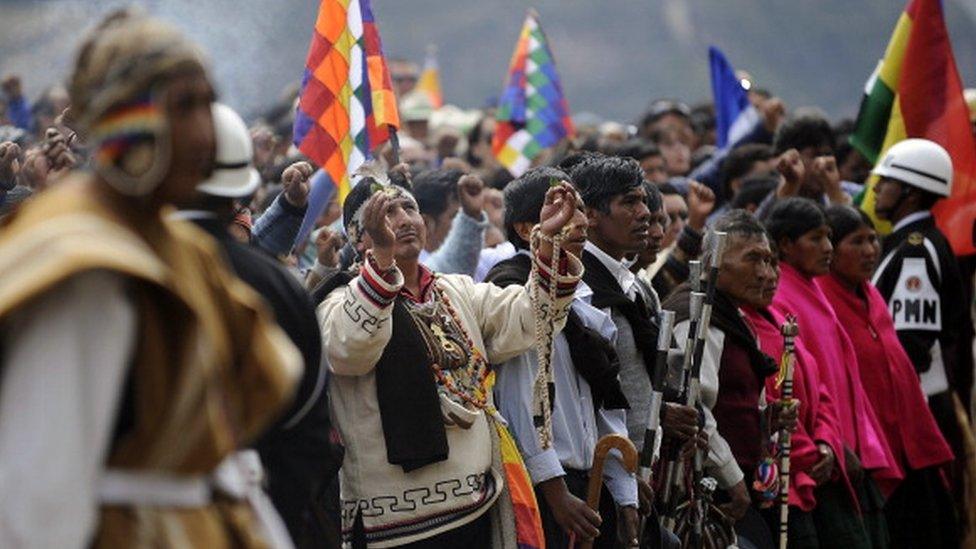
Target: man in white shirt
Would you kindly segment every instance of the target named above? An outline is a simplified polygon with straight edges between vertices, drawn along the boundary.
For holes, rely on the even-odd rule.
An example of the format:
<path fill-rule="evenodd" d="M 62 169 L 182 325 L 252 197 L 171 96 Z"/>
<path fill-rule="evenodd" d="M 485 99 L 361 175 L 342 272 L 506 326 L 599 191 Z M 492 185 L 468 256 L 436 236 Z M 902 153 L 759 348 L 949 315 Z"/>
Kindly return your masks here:
<path fill-rule="evenodd" d="M 616 330 L 610 316 L 588 304 L 590 290 L 582 285 L 577 289 L 566 326 L 554 339 L 551 360 L 555 388 L 552 411 L 552 446 L 544 449 L 540 443 L 533 415 L 533 383 L 538 371 L 537 351 L 530 350 L 496 367 L 495 401 L 517 440 L 529 473 L 537 492 L 547 545 L 553 547 L 566 547 L 572 534 L 579 540 L 596 538 L 593 547 L 613 547 L 616 539 L 626 546 L 636 539 L 638 526 L 636 481 L 623 467 L 616 457 L 607 461 L 603 476 L 607 489 L 603 494 L 599 516 L 585 504 L 589 474 L 598 437 L 610 434 L 626 435 L 626 402 L 617 379 L 618 365 L 612 343 Z M 501 262 L 488 273 L 487 280 L 499 286 L 527 283 L 531 267 L 529 240 L 551 180 L 569 180 L 565 173 L 552 168 L 537 168 L 510 183 L 506 189 L 506 231 L 511 242 L 519 250 L 516 256 Z M 586 233 L 586 220 L 580 209 L 573 228 L 562 243 L 562 249 L 576 256 L 581 255 Z"/>
<path fill-rule="evenodd" d="M 583 281 L 593 292 L 590 304 L 610 315 L 617 330 L 615 347 L 620 363 L 620 383 L 629 404 L 627 416 L 628 435 L 638 448 L 642 447 L 651 409 L 651 381 L 656 351 L 657 329 L 654 323 L 660 302 L 652 289 L 638 281 L 625 257 L 643 251 L 649 246 L 660 247 L 664 231 L 660 218 L 651 214 L 661 209 L 661 195 L 653 196 L 649 208 L 643 173 L 636 160 L 598 155 L 586 158 L 573 168 L 572 180 L 584 201 L 588 232 L 582 258 L 585 269 Z M 685 439 L 697 435 L 697 412 L 687 407 L 669 406 L 662 422 L 665 431 Z M 639 481 L 640 496 L 650 506 L 650 487 Z"/>

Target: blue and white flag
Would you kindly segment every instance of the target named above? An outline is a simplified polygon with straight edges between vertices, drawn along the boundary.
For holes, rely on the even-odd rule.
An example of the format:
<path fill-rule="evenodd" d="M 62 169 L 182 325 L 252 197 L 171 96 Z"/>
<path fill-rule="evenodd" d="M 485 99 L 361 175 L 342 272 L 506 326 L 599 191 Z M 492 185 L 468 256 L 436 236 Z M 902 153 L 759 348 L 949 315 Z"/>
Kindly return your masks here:
<path fill-rule="evenodd" d="M 717 146 L 721 149 L 734 144 L 751 131 L 759 119 L 759 113 L 751 104 L 748 98 L 747 90 L 743 87 L 733 68 L 724 55 L 717 47 L 709 46 L 709 61 L 712 87 L 716 118 L 716 132 Z"/>

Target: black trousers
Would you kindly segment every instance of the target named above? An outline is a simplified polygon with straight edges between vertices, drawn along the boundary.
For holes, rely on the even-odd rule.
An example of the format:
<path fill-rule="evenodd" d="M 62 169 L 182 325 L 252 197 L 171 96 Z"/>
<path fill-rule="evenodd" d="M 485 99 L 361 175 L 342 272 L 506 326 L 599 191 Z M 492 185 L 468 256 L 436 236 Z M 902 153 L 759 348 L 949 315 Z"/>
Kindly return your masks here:
<path fill-rule="evenodd" d="M 938 468 L 932 467 L 918 470 L 910 470 L 906 472 L 906 477 L 885 503 L 884 510 L 890 535 L 890 547 L 899 549 L 922 548 L 956 548 L 959 544 L 956 516 L 952 498 L 943 484 Z"/>
<path fill-rule="evenodd" d="M 616 506 L 608 490 L 605 485 L 601 495 L 599 510 L 602 521 L 600 528 L 600 536 L 595 540 L 593 545 L 594 549 L 611 549 L 616 546 L 617 528 L 617 517 Z M 569 535 L 557 524 L 551 509 L 540 491 L 536 488 L 536 493 L 543 525 L 547 549 L 568 549 L 570 540 Z M 567 469 L 564 480 L 570 493 L 586 502 L 588 488 L 589 476 L 588 471 Z"/>

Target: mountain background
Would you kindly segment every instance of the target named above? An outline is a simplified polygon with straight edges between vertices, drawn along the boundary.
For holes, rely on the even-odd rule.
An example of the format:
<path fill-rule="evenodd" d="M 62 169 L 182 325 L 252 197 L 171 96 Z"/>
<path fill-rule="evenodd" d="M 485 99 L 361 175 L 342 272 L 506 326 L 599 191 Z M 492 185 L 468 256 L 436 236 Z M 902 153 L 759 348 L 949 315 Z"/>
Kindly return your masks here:
<path fill-rule="evenodd" d="M 679 98 L 691 103 L 710 99 L 707 48 L 711 43 L 723 50 L 736 68 L 750 71 L 757 85 L 783 97 L 790 107 L 816 106 L 835 119 L 856 114 L 865 81 L 881 56 L 905 2 L 896 0 L 592 0 L 372 0 L 387 56 L 422 60 L 427 44 L 438 46 L 442 84 L 447 101 L 463 107 L 479 107 L 498 94 L 527 8 L 537 9 L 552 47 L 572 113 L 589 112 L 617 121 L 632 122 L 654 98 Z M 251 118 L 271 106 L 300 76 L 319 2 L 313 0 L 144 0 L 136 4 L 179 25 L 208 52 L 221 99 Z M 0 0 L 0 74 L 19 73 L 31 98 L 47 86 L 65 79 L 80 40 L 105 12 L 126 4 L 118 1 L 88 0 Z M 972 0 L 943 0 L 957 63 L 965 84 L 976 87 L 976 3 Z"/>

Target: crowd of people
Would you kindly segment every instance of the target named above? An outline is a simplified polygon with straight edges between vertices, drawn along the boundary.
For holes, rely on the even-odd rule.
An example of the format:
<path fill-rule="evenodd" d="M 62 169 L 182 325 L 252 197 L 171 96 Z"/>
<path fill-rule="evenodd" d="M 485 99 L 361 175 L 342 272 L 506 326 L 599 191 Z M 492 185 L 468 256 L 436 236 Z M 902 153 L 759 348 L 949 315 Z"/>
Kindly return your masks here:
<path fill-rule="evenodd" d="M 973 262 L 955 257 L 930 210 L 952 188 L 952 160 L 940 145 L 916 138 L 894 145 L 874 168 L 848 141 L 853 121 L 830 122 L 815 109 L 789 110 L 784 100 L 753 84 L 749 98 L 760 116 L 738 141 L 717 149 L 713 106 L 658 99 L 631 124 L 579 121 L 576 135 L 538 157 L 529 171 L 514 178 L 492 155 L 493 109 L 436 108 L 417 84 L 420 68 L 406 59 L 388 62 L 400 104 L 399 150 L 387 143 L 354 178 L 350 193 L 325 205 L 305 242 L 296 242 L 307 211 L 315 166 L 290 143 L 295 95 L 248 123 L 217 98 L 200 51 L 171 26 L 139 13 L 121 10 L 108 17 L 85 38 L 67 81 L 28 101 L 18 75 L 3 78 L 0 106 L 0 547 L 576 547 L 777 547 L 783 531 L 790 547 L 976 547 L 976 450 L 969 414 L 973 379 Z M 621 452 L 599 455 L 599 442 L 609 434 L 626 438 L 648 458 L 649 473 L 636 474 Z M 883 237 L 859 205 L 869 176 L 877 180 L 874 214 L 894 227 Z M 788 455 L 788 515 L 781 514 L 779 469 Z M 783 395 L 784 361 L 791 365 L 790 396 Z M 799 333 L 785 341 L 783 326 L 793 323 Z"/>

